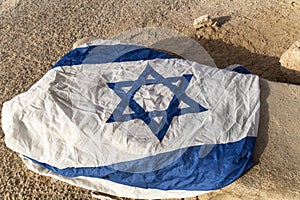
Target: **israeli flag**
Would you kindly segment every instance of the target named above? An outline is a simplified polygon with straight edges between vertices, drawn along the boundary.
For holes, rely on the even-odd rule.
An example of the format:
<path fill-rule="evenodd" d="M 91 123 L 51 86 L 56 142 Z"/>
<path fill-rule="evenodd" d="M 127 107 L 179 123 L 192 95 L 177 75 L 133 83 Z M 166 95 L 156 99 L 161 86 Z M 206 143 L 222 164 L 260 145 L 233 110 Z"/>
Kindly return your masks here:
<path fill-rule="evenodd" d="M 259 117 L 259 77 L 250 74 L 241 67 L 235 67 L 231 70 L 214 68 L 190 61 L 159 51 L 131 44 L 113 40 L 97 40 L 97 41 L 78 47 L 67 54 L 40 80 L 27 91 L 4 103 L 2 113 L 2 122 L 7 147 L 19 153 L 28 168 L 38 173 L 53 177 L 66 182 L 95 191 L 99 191 L 113 195 L 135 198 L 177 198 L 194 196 L 224 187 L 234 181 L 253 166 L 252 155 L 257 134 Z"/>

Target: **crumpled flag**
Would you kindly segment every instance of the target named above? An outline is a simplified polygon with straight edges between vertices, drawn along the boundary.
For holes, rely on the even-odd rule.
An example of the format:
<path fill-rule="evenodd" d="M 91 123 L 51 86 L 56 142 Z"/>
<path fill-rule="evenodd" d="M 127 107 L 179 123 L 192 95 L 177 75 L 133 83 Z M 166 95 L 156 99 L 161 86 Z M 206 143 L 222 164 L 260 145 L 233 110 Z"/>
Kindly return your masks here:
<path fill-rule="evenodd" d="M 260 101 L 259 78 L 240 66 L 229 69 L 218 69 L 183 59 L 165 52 L 114 40 L 98 40 L 74 49 L 63 57 L 35 84 L 27 91 L 4 103 L 2 111 L 2 123 L 7 147 L 19 153 L 28 168 L 38 173 L 53 177 L 77 186 L 117 196 L 136 198 L 178 198 L 195 196 L 224 187 L 234 181 L 253 166 L 252 156 L 258 129 Z"/>

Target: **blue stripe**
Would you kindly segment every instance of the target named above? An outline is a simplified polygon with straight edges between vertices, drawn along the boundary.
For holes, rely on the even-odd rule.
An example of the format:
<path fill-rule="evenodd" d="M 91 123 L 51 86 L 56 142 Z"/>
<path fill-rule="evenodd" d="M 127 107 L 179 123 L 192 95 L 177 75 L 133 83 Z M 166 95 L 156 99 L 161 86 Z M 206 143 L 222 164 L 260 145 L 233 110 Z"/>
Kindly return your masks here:
<path fill-rule="evenodd" d="M 134 61 L 147 60 L 151 60 L 159 58 L 164 59 L 175 58 L 179 58 L 166 53 L 155 50 L 148 48 L 141 48 L 143 49 L 139 49 L 131 51 L 127 53 L 126 53 L 115 60 L 112 62 L 119 62 Z"/>
<path fill-rule="evenodd" d="M 97 46 L 86 46 L 88 47 L 81 48 L 77 48 L 71 51 L 62 57 L 52 68 L 52 69 L 57 67 L 64 66 L 69 66 L 82 64 L 85 59 L 89 53 Z"/>
<path fill-rule="evenodd" d="M 237 66 L 239 67 L 235 67 L 235 68 L 231 70 L 242 74 L 251 74 L 251 72 L 249 70 L 242 66 Z"/>
<path fill-rule="evenodd" d="M 104 45 L 99 45 L 97 46 L 90 46 L 79 48 L 72 50 L 61 58 L 52 68 L 67 66 L 78 65 L 85 63 L 86 64 L 102 64 L 110 62 L 118 62 L 133 61 L 146 60 L 150 60 L 158 58 L 162 58 L 166 59 L 171 58 L 178 58 L 178 57 L 170 55 L 166 53 L 148 48 L 142 48 L 131 50 L 130 49 L 134 48 L 138 48 L 138 46 L 128 45 L 114 45 L 110 46 Z M 92 50 L 96 48 L 99 52 L 96 53 L 101 53 L 106 54 L 108 53 L 103 51 L 109 51 L 109 48 L 111 48 L 111 51 L 116 51 L 120 50 L 120 52 L 124 51 L 124 49 L 128 48 L 129 52 L 127 52 L 123 54 L 114 60 L 110 60 L 109 58 L 105 58 L 105 60 L 102 60 L 98 58 L 95 60 L 96 59 L 89 60 L 85 60 L 87 57 L 92 51 Z"/>
<path fill-rule="evenodd" d="M 82 176 L 99 178 L 109 180 L 117 183 L 142 188 L 148 188 L 164 190 L 176 190 L 203 191 L 219 189 L 231 183 L 239 177 L 253 166 L 252 155 L 255 143 L 256 137 L 247 137 L 239 141 L 225 144 L 218 144 L 213 146 L 208 154 L 203 157 L 198 155 L 207 147 L 204 145 L 185 148 L 182 154 L 178 158 L 168 165 L 160 169 L 154 171 L 138 173 L 132 173 L 116 170 L 117 169 L 127 168 L 131 166 L 137 169 L 140 167 L 148 167 L 144 164 L 150 159 L 155 165 L 154 161 L 161 158 L 161 156 L 167 156 L 171 153 L 176 153 L 182 149 L 176 151 L 127 162 L 117 163 L 113 165 L 97 167 L 81 167 L 75 168 L 73 167 L 61 169 L 47 164 L 39 162 L 33 159 L 29 158 L 32 161 L 60 175 L 68 177 L 75 177 Z"/>

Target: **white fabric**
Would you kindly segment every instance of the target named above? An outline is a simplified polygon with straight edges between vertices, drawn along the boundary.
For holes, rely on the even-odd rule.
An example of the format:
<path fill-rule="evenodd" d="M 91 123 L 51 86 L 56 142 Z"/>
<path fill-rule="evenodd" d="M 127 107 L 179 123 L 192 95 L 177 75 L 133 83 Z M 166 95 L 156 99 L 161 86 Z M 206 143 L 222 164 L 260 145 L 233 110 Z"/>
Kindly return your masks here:
<path fill-rule="evenodd" d="M 182 59 L 158 59 L 142 61 L 120 62 L 111 62 L 125 53 L 142 47 L 111 40 L 98 40 L 80 47 L 83 48 L 89 45 L 104 45 L 103 47 L 92 49 L 81 65 L 57 67 L 48 72 L 26 92 L 3 104 L 2 113 L 2 125 L 5 135 L 5 142 L 8 147 L 24 156 L 21 156 L 27 167 L 35 172 L 55 178 L 80 187 L 113 195 L 135 198 L 180 198 L 196 196 L 209 191 L 200 191 L 144 189 L 139 187 L 133 187 L 102 179 L 81 176 L 74 178 L 59 175 L 29 160 L 25 156 L 58 168 L 77 167 L 98 167 L 155 156 L 155 164 L 151 165 L 148 170 L 147 165 L 154 160 L 147 161 L 137 169 L 132 165 L 128 168 L 117 169 L 118 165 L 109 166 L 117 171 L 135 173 L 153 172 L 167 166 L 181 156 L 187 150 L 184 148 L 204 145 L 199 152 L 199 158 L 204 158 L 212 149 L 214 145 L 236 142 L 248 137 L 256 137 L 259 117 L 259 78 L 254 75 L 246 75 L 226 70 L 222 70 Z M 165 79 L 193 75 L 184 92 L 192 100 L 207 109 L 205 112 L 188 113 L 174 117 L 165 135 L 161 141 L 155 136 L 148 125 L 140 119 L 136 119 L 120 122 L 106 123 L 112 114 L 117 110 L 121 99 L 109 84 L 130 81 L 134 85 L 148 66 Z M 164 110 L 168 107 L 174 95 L 174 91 L 160 83 L 152 85 L 144 85 L 134 94 L 134 99 L 145 111 Z M 124 49 L 111 50 L 118 44 L 124 45 Z M 184 108 L 190 106 L 181 101 L 178 108 Z M 127 107 L 123 114 L 134 113 L 132 109 Z M 163 160 L 159 160 L 162 153 L 166 153 Z M 100 59 L 102 64 L 91 64 Z M 175 87 L 179 87 L 180 83 L 172 83 Z M 151 118 L 159 122 L 160 118 Z M 124 87 L 125 92 L 131 89 Z"/>
<path fill-rule="evenodd" d="M 219 144 L 237 141 L 247 136 L 255 136 L 257 132 L 257 126 L 252 125 L 258 121 L 259 97 L 259 84 L 258 77 L 253 75 L 245 75 L 209 67 L 185 60 L 175 59 L 166 60 L 157 59 L 149 61 L 145 61 L 102 64 L 98 65 L 86 65 L 58 68 L 51 70 L 27 92 L 17 96 L 10 101 L 4 103 L 2 114 L 3 128 L 6 135 L 5 140 L 8 147 L 16 151 L 33 158 L 40 158 L 39 162 L 44 162 L 62 168 L 87 166 L 91 167 L 107 165 L 117 162 L 127 161 L 191 146 L 206 144 Z M 208 109 L 205 113 L 193 113 L 179 116 L 174 119 L 164 140 L 160 143 L 148 127 L 140 120 L 133 120 L 126 122 L 105 123 L 110 115 L 117 106 L 120 99 L 110 88 L 106 87 L 106 82 L 116 82 L 122 80 L 136 80 L 148 63 L 159 73 L 165 77 L 179 76 L 183 74 L 193 73 L 194 75 L 186 91 L 187 95 Z M 162 102 L 170 99 L 162 98 Z M 123 71 L 118 71 L 121 67 Z"/>

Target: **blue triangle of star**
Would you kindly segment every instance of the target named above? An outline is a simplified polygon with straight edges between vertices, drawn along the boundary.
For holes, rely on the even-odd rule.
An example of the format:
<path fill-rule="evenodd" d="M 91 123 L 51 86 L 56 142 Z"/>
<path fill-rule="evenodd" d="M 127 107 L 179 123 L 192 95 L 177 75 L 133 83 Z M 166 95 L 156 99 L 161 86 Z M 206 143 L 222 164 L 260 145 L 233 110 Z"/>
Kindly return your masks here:
<path fill-rule="evenodd" d="M 165 78 L 154 70 L 149 64 L 145 69 L 140 75 L 137 80 L 133 81 L 124 81 L 112 83 L 107 83 L 108 87 L 114 91 L 121 99 L 121 101 L 117 106 L 106 122 L 107 123 L 120 122 L 124 122 L 136 119 L 139 119 L 145 122 L 159 141 L 162 141 L 167 132 L 172 121 L 174 117 L 190 113 L 194 113 L 207 111 L 207 109 L 196 102 L 185 94 L 185 90 L 186 90 L 193 76 L 192 74 L 185 74 L 180 77 L 169 77 Z M 137 91 L 144 85 L 153 85 L 156 84 L 161 84 L 167 87 L 172 91 L 174 95 L 168 106 L 168 108 L 164 110 L 156 110 L 148 112 L 135 101 L 134 97 Z M 129 106 L 134 113 L 129 114 L 125 114 L 124 111 Z M 181 101 L 188 105 L 190 107 L 182 108 L 178 108 Z M 161 118 L 160 122 L 157 122 L 153 119 L 158 117 Z M 126 92 L 123 88 L 131 88 Z M 179 80 L 179 85 L 177 86 L 176 84 Z"/>

